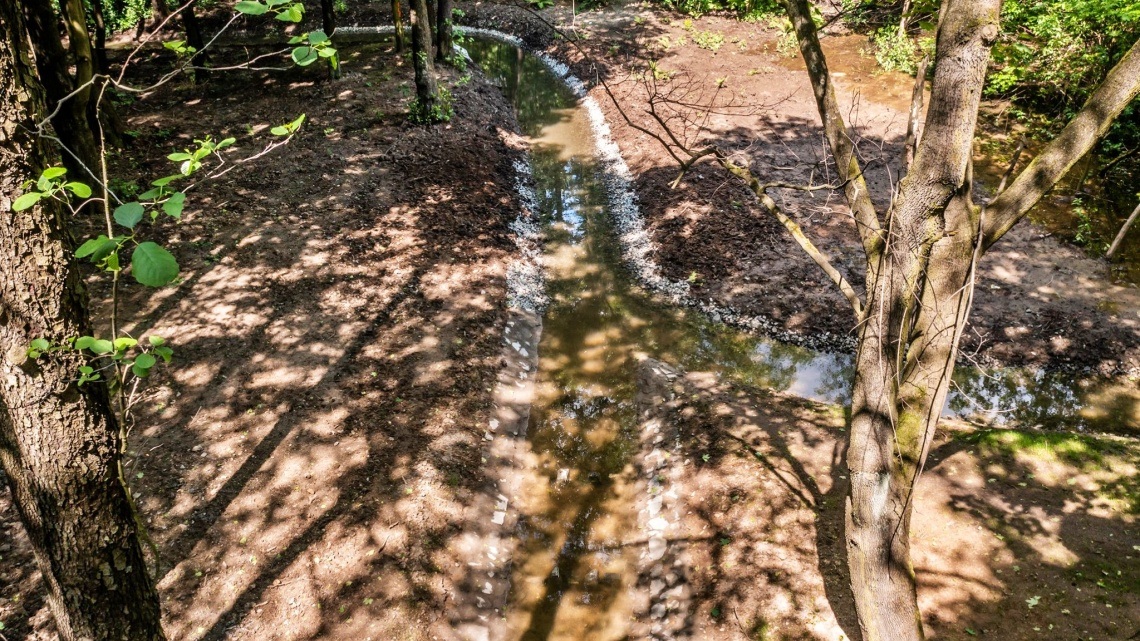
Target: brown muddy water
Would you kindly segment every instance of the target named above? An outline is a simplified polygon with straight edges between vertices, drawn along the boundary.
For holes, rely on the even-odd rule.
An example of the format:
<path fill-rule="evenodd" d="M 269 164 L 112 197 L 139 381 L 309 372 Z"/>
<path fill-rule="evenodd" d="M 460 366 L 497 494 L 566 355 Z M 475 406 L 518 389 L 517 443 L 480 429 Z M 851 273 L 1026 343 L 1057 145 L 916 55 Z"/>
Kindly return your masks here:
<path fill-rule="evenodd" d="M 585 113 L 571 92 L 535 58 L 508 44 L 479 38 L 465 45 L 478 65 L 499 84 L 515 106 L 521 127 L 531 142 L 535 186 L 545 238 L 544 262 L 550 306 L 544 315 L 536 393 L 527 435 L 537 464 L 530 474 L 528 496 L 519 507 L 519 550 L 515 557 L 510 602 L 506 614 L 510 641 L 590 639 L 600 641 L 624 639 L 630 624 L 637 556 L 645 540 L 638 528 L 631 459 L 637 446 L 635 397 L 637 360 L 644 355 L 694 370 L 714 371 L 741 384 L 765 388 L 832 403 L 847 403 L 852 377 L 851 356 L 814 351 L 743 333 L 712 322 L 700 314 L 662 303 L 638 287 L 624 269 L 595 158 L 594 136 Z M 988 423 L 1140 434 L 1140 392 L 1063 374 L 959 368 L 945 413 Z"/>

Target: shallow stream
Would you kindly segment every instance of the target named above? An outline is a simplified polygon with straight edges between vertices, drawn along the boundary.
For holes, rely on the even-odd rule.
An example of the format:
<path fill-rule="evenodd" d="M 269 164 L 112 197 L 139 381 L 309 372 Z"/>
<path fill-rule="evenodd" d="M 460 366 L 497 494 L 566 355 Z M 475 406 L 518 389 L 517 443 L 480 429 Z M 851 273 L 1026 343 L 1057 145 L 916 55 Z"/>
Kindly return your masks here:
<path fill-rule="evenodd" d="M 544 316 L 536 389 L 528 436 L 537 465 L 527 504 L 519 505 L 519 542 L 507 618 L 512 640 L 622 639 L 626 634 L 633 605 L 629 601 L 637 554 L 627 542 L 636 532 L 633 490 L 626 469 L 636 445 L 636 364 L 641 354 L 694 370 L 714 371 L 745 385 L 768 388 L 827 402 L 847 403 L 852 377 L 851 356 L 818 352 L 737 331 L 689 310 L 663 303 L 637 286 L 623 266 L 621 247 L 612 226 L 589 119 L 572 92 L 542 62 L 512 45 L 479 38 L 466 46 L 479 66 L 500 84 L 515 107 L 523 132 L 531 141 L 534 182 L 545 239 L 544 260 L 550 304 Z M 990 423 L 1140 433 L 1140 401 L 1134 391 L 1063 374 L 959 367 L 945 413 Z"/>

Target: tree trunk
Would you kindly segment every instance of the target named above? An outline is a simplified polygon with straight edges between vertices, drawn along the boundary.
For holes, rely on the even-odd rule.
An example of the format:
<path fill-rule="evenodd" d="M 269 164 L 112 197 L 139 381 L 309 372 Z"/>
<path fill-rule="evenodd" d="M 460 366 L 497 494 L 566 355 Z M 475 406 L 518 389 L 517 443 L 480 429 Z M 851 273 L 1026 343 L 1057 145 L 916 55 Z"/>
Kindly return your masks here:
<path fill-rule="evenodd" d="M 120 477 L 120 441 L 103 385 L 76 386 L 73 382 L 82 357 L 63 351 L 32 361 L 25 356 L 28 343 L 37 337 L 58 341 L 90 332 L 82 285 L 59 208 L 49 201 L 18 213 L 10 209 L 25 180 L 36 178 L 49 161 L 44 145 L 31 133 L 45 106 L 22 13 L 15 2 L 0 2 L 0 363 L 0 459 L 39 566 L 60 637 L 67 640 L 164 639 L 159 620 L 159 602 L 140 547 L 130 504 Z"/>
<path fill-rule="evenodd" d="M 436 2 L 432 0 L 425 0 L 425 12 L 423 13 L 427 18 L 427 25 L 429 36 L 428 42 L 434 48 L 436 41 L 435 35 L 437 28 Z M 414 6 L 419 6 L 417 2 Z"/>
<path fill-rule="evenodd" d="M 406 47 L 406 37 L 400 0 L 393 0 L 391 2 L 394 28 L 395 50 L 399 53 L 404 51 Z"/>
<path fill-rule="evenodd" d="M 453 54 L 454 42 L 453 36 L 452 9 L 453 5 L 452 0 L 438 0 L 437 9 L 437 26 L 436 37 L 437 59 L 443 61 L 450 60 Z"/>
<path fill-rule="evenodd" d="M 112 145 L 119 146 L 122 124 L 111 104 L 98 104 L 91 97 L 101 97 L 103 82 L 93 82 L 95 74 L 94 54 L 86 21 L 86 12 L 83 0 L 62 0 L 62 6 L 65 12 L 64 20 L 68 30 L 71 50 L 76 65 L 75 88 L 85 87 L 69 99 L 79 103 L 73 108 L 77 110 L 82 107 L 86 112 L 90 130 L 96 132 L 102 126 L 105 139 Z"/>
<path fill-rule="evenodd" d="M 99 73 L 109 73 L 109 61 L 106 49 L 106 37 L 107 33 L 105 21 L 103 0 L 91 0 L 91 4 L 92 16 L 95 28 L 95 53 L 96 65 Z"/>
<path fill-rule="evenodd" d="M 421 113 L 430 114 L 435 104 L 437 97 L 437 90 L 434 71 L 432 45 L 432 37 L 427 10 L 428 2 L 424 0 L 412 0 L 413 21 L 412 38 L 412 48 L 416 90 L 416 99 Z"/>
<path fill-rule="evenodd" d="M 23 4 L 32 41 L 36 44 L 36 62 L 45 92 L 49 112 L 54 111 L 74 87 L 68 67 L 68 57 L 60 39 L 54 4 L 49 0 L 26 0 Z M 57 136 L 65 149 L 61 157 L 73 180 L 89 181 L 98 169 L 99 152 L 87 118 L 85 106 L 75 100 L 68 100 L 52 121 Z"/>
<path fill-rule="evenodd" d="M 336 27 L 336 22 L 334 0 L 321 0 L 322 22 L 323 30 L 325 34 L 331 37 Z"/>
<path fill-rule="evenodd" d="M 191 58 L 195 82 L 199 84 L 205 82 L 209 76 L 209 70 L 204 66 L 208 63 L 205 47 L 205 41 L 202 34 L 201 27 L 196 15 L 195 8 L 196 2 L 191 2 L 182 9 L 181 16 L 185 32 L 187 46 L 194 47 L 195 51 Z"/>

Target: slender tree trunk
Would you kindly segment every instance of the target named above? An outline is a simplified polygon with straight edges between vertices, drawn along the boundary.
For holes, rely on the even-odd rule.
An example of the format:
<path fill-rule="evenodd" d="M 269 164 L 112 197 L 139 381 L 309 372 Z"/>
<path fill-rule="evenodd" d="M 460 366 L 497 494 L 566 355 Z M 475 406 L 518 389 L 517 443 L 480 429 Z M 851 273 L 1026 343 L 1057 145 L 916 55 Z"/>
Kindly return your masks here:
<path fill-rule="evenodd" d="M 453 54 L 454 43 L 453 34 L 452 13 L 453 5 L 452 0 L 438 0 L 437 7 L 437 24 L 436 37 L 437 59 L 443 61 L 450 60 Z"/>
<path fill-rule="evenodd" d="M 194 47 L 195 51 L 191 58 L 191 63 L 194 67 L 194 78 L 196 83 L 203 83 L 209 78 L 209 71 L 205 67 L 208 61 L 205 49 L 205 42 L 195 10 L 196 2 L 192 2 L 182 10 L 181 16 L 185 32 L 187 46 Z"/>
<path fill-rule="evenodd" d="M 91 4 L 92 16 L 95 28 L 95 53 L 96 65 L 99 73 L 109 73 L 109 60 L 107 55 L 106 44 L 107 31 L 105 22 L 104 7 L 103 0 L 91 0 Z"/>
<path fill-rule="evenodd" d="M 427 24 L 429 35 L 428 43 L 434 48 L 436 41 L 437 20 L 436 9 L 436 2 L 432 0 L 425 0 L 425 12 L 424 14 L 427 18 Z M 417 2 L 414 6 L 418 6 Z"/>
<path fill-rule="evenodd" d="M 322 25 L 324 33 L 331 37 L 336 27 L 336 18 L 335 13 L 334 0 L 321 0 Z"/>
<path fill-rule="evenodd" d="M 55 8 L 51 0 L 25 0 L 23 4 L 29 32 L 37 50 L 36 61 L 40 78 L 46 94 L 48 111 L 53 112 L 64 98 L 75 88 L 68 67 L 68 57 L 60 39 Z M 92 131 L 87 120 L 86 107 L 77 100 L 68 100 L 52 120 L 53 128 L 65 148 L 61 158 L 74 180 L 89 181 L 97 170 L 99 154 Z"/>
<path fill-rule="evenodd" d="M 406 37 L 401 4 L 400 0 L 391 0 L 394 29 L 395 45 L 395 49 L 398 53 L 403 52 L 406 48 Z"/>
<path fill-rule="evenodd" d="M 92 384 L 79 389 L 73 382 L 81 357 L 64 351 L 31 361 L 25 356 L 28 343 L 37 337 L 58 341 L 90 332 L 83 291 L 60 210 L 51 200 L 17 213 L 10 209 L 25 180 L 34 179 L 49 162 L 46 147 L 31 133 L 45 106 L 22 13 L 16 2 L 0 2 L 0 308 L 0 459 L 39 566 L 59 634 L 64 640 L 163 639 L 159 618 L 159 602 L 140 547 L 129 501 L 120 477 L 120 442 L 104 387 Z"/>
<path fill-rule="evenodd" d="M 412 44 L 413 62 L 415 75 L 416 95 L 419 109 L 425 114 L 430 114 L 437 100 L 437 90 L 434 69 L 432 46 L 432 37 L 427 10 L 428 2 L 424 0 L 412 0 L 413 17 Z"/>
<path fill-rule="evenodd" d="M 76 65 L 75 88 L 84 88 L 70 99 L 78 102 L 74 109 L 84 108 L 86 112 L 90 130 L 97 131 L 101 121 L 105 138 L 110 144 L 119 146 L 122 129 L 122 124 L 111 104 L 96 104 L 91 97 L 102 95 L 102 82 L 94 82 L 95 70 L 94 55 L 86 20 L 86 12 L 83 0 L 63 0 L 64 19 L 69 35 L 71 50 Z"/>

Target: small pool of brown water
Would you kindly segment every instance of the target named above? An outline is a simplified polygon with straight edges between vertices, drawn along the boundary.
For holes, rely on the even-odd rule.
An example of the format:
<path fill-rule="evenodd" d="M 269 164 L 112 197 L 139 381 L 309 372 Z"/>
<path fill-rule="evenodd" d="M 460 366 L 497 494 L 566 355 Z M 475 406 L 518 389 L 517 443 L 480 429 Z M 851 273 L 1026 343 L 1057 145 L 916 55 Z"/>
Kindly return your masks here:
<path fill-rule="evenodd" d="M 847 403 L 852 377 L 851 356 L 814 351 L 751 335 L 712 322 L 702 315 L 661 302 L 634 284 L 624 267 L 595 156 L 595 140 L 586 113 L 572 93 L 539 60 L 511 45 L 481 38 L 465 44 L 477 64 L 500 85 L 515 107 L 523 133 L 531 140 L 535 187 L 545 238 L 544 263 L 550 305 L 544 316 L 535 396 L 528 433 L 532 459 L 527 496 L 519 507 L 518 546 L 513 569 L 511 600 L 506 613 L 511 641 L 624 639 L 629 627 L 637 556 L 645 538 L 638 530 L 631 458 L 636 448 L 636 364 L 642 354 L 690 369 L 714 371 L 745 385 L 768 388 L 827 402 Z M 959 367 L 946 413 L 995 423 L 1140 433 L 1140 392 L 1059 374 L 1035 374 L 1017 370 L 984 371 Z"/>

